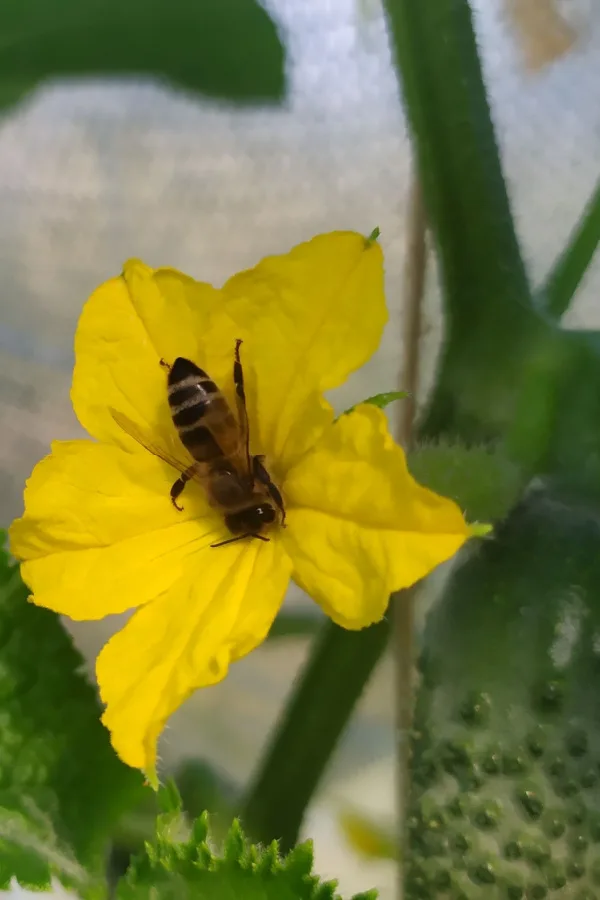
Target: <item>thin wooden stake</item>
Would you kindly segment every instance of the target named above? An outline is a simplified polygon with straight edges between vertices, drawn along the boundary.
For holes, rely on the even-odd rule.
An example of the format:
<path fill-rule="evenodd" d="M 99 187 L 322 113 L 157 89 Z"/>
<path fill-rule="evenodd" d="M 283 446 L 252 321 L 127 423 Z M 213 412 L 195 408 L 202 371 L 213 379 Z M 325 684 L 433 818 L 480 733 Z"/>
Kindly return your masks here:
<path fill-rule="evenodd" d="M 403 310 L 402 346 L 403 354 L 400 388 L 409 392 L 410 396 L 400 404 L 399 441 L 407 452 L 412 446 L 419 376 L 420 339 L 422 326 L 422 310 L 427 259 L 425 214 L 420 186 L 415 174 L 410 189 L 407 218 L 406 253 L 403 281 Z M 403 862 L 405 858 L 406 836 L 405 826 L 410 784 L 410 735 L 412 726 L 414 691 L 414 614 L 416 587 L 399 592 L 393 599 L 393 643 L 396 666 L 396 720 L 398 801 L 400 852 L 398 898 L 403 897 Z"/>

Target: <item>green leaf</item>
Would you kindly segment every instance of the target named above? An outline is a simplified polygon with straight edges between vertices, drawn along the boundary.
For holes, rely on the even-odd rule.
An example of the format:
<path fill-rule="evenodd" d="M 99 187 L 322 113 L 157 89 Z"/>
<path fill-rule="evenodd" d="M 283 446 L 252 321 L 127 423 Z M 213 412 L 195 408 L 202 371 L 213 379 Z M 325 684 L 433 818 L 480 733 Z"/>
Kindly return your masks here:
<path fill-rule="evenodd" d="M 66 884 L 75 884 L 82 893 L 103 882 L 106 850 L 115 824 L 124 809 L 135 801 L 142 790 L 141 775 L 121 764 L 109 744 L 108 732 L 101 726 L 99 705 L 94 691 L 81 672 L 82 660 L 55 614 L 31 605 L 17 566 L 10 563 L 7 553 L 0 549 L 0 888 L 6 888 L 13 874 L 23 885 L 43 887 L 54 873 Z"/>
<path fill-rule="evenodd" d="M 559 476 L 574 488 L 600 497 L 600 332 L 588 331 L 569 331 L 556 329 L 552 347 L 549 343 L 545 354 L 532 355 L 529 374 L 524 378 L 508 436 L 508 445 L 511 453 L 531 474 Z"/>
<path fill-rule="evenodd" d="M 336 745 L 365 686 L 388 642 L 390 627 L 389 620 L 384 620 L 359 632 L 347 631 L 330 622 L 326 623 L 285 709 L 242 808 L 241 817 L 251 838 L 266 844 L 277 836 L 284 851 L 293 847 L 297 839 L 305 810 Z"/>
<path fill-rule="evenodd" d="M 394 401 L 404 399 L 410 396 L 409 392 L 405 391 L 391 391 L 374 395 L 361 402 L 363 403 L 373 405 L 381 409 L 385 408 Z"/>
<path fill-rule="evenodd" d="M 280 101 L 284 93 L 284 51 L 274 24 L 257 0 L 137 0 L 103 0 L 5 0 L 0 9 L 0 102 L 13 103 L 45 79 L 59 76 L 142 75 L 163 79 L 179 87 L 239 102 Z"/>
<path fill-rule="evenodd" d="M 450 885 L 451 893 L 484 898 L 497 896 L 500 885 L 504 896 L 540 897 L 563 888 L 566 896 L 596 892 L 600 841 L 600 777 L 597 755 L 600 740 L 598 701 L 600 610 L 600 515 L 587 496 L 579 500 L 556 484 L 551 490 L 532 490 L 490 541 L 479 543 L 452 577 L 440 602 L 430 611 L 423 639 L 412 748 L 410 818 L 405 897 L 410 900 L 423 897 L 423 885 Z"/>
<path fill-rule="evenodd" d="M 376 406 L 377 408 L 384 409 L 394 401 L 404 399 L 411 395 L 405 391 L 391 391 L 374 395 L 362 401 L 361 404 L 368 404 Z M 358 404 L 344 411 L 343 415 L 353 412 Z"/>
<path fill-rule="evenodd" d="M 559 318 L 566 312 L 591 262 L 600 241 L 600 180 L 596 188 L 571 236 L 567 247 L 556 262 L 539 294 L 539 306 L 553 316 Z"/>
<path fill-rule="evenodd" d="M 384 0 L 416 154 L 428 220 L 440 259 L 446 315 L 446 341 L 434 392 L 421 431 L 422 436 L 456 435 L 478 442 L 499 437 L 510 419 L 521 372 L 541 325 L 535 313 L 513 223 L 474 36 L 471 12 L 467 0 L 440 0 L 418 3 L 413 0 Z"/>
<path fill-rule="evenodd" d="M 486 522 L 498 521 L 506 515 L 519 495 L 522 485 L 522 472 L 508 457 L 505 449 L 498 444 L 466 447 L 459 443 L 442 440 L 436 442 L 424 443 L 417 446 L 407 455 L 410 472 L 419 482 L 434 491 L 455 501 L 461 508 L 469 522 L 479 521 Z"/>
<path fill-rule="evenodd" d="M 246 838 L 238 821 L 233 823 L 225 839 L 220 853 L 212 850 L 215 841 L 209 831 L 207 813 L 200 816 L 190 827 L 175 809 L 158 817 L 155 843 L 147 845 L 145 852 L 135 860 L 126 876 L 119 882 L 116 892 L 116 900 L 176 900 L 187 897 L 206 897 L 212 900 L 315 900 L 339 900 L 334 882 L 322 882 L 312 872 L 313 858 L 310 842 L 298 846 L 285 858 L 281 858 L 276 841 L 265 847 L 252 846 Z M 354 900 L 376 900 L 375 892 L 355 896 Z M 169 789 L 169 805 L 173 797 L 173 788 Z"/>
<path fill-rule="evenodd" d="M 160 786 L 157 792 L 157 801 L 159 808 L 164 816 L 169 816 L 173 814 L 179 816 L 182 806 L 180 793 L 173 779 L 169 779 L 165 784 Z"/>

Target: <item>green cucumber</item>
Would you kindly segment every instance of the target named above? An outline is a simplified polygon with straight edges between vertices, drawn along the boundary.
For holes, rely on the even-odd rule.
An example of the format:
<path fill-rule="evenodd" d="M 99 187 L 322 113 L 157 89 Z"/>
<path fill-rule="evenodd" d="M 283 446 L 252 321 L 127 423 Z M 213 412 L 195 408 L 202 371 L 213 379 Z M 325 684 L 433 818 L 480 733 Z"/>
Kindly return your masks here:
<path fill-rule="evenodd" d="M 578 900 L 600 899 L 600 514 L 584 502 L 539 489 L 530 492 L 490 540 L 479 542 L 454 574 L 441 601 L 429 614 L 423 639 L 412 742 L 411 785 L 407 822 L 405 900 L 500 898 L 511 900 L 574 897 Z"/>

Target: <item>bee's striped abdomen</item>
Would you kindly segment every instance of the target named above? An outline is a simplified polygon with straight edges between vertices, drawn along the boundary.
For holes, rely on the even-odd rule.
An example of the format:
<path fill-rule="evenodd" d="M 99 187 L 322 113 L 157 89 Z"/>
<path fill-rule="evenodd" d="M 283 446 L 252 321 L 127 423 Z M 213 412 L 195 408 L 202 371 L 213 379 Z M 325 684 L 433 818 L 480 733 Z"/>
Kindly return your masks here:
<path fill-rule="evenodd" d="M 214 432 L 223 433 L 225 437 L 236 429 L 236 422 L 223 395 L 206 372 L 187 359 L 178 357 L 170 370 L 168 381 L 168 397 L 171 414 L 181 440 L 194 459 L 200 462 L 210 462 L 219 458 L 230 449 L 215 439 Z"/>

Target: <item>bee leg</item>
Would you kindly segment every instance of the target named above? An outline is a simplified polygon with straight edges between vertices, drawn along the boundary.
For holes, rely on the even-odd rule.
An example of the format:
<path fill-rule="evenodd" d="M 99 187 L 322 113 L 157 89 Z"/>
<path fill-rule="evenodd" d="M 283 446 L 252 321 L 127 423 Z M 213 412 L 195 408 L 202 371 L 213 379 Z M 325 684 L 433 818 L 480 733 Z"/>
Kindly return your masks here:
<path fill-rule="evenodd" d="M 280 524 L 285 528 L 285 523 L 286 515 L 283 500 L 281 493 L 277 487 L 273 482 L 263 463 L 264 455 L 255 455 L 253 458 L 253 470 L 254 478 L 263 484 L 267 489 L 271 498 L 280 511 L 281 516 L 281 520 Z"/>
<path fill-rule="evenodd" d="M 216 548 L 243 540 L 249 536 L 244 534 L 227 539 L 223 541 L 211 544 L 211 548 Z"/>
<path fill-rule="evenodd" d="M 165 368 L 170 371 L 171 367 L 163 358 L 161 358 L 159 363 L 161 367 Z"/>
<path fill-rule="evenodd" d="M 253 533 L 247 533 L 242 535 L 236 536 L 214 544 L 210 544 L 211 548 L 216 548 L 250 538 L 256 538 L 261 540 L 264 542 L 270 542 L 270 539 L 262 535 Z"/>
<path fill-rule="evenodd" d="M 185 473 L 183 473 L 173 484 L 170 491 L 170 498 L 175 508 L 179 511 L 183 511 L 183 506 L 181 506 L 177 503 L 177 499 L 182 492 L 186 484 L 190 480 L 190 476 Z"/>
<path fill-rule="evenodd" d="M 235 344 L 234 357 L 233 376 L 235 391 L 236 406 L 238 415 L 238 421 L 245 450 L 247 475 L 254 483 L 254 474 L 252 470 L 252 462 L 250 452 L 249 425 L 246 403 L 243 369 L 240 357 L 240 347 L 243 342 L 241 339 L 237 339 Z"/>
<path fill-rule="evenodd" d="M 178 511 L 182 511 L 183 507 L 177 504 L 176 500 L 182 492 L 187 482 L 193 478 L 196 466 L 192 465 L 185 471 L 181 475 L 174 483 L 171 488 L 170 493 L 171 500 L 173 504 Z"/>

